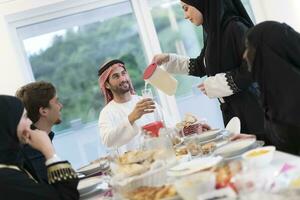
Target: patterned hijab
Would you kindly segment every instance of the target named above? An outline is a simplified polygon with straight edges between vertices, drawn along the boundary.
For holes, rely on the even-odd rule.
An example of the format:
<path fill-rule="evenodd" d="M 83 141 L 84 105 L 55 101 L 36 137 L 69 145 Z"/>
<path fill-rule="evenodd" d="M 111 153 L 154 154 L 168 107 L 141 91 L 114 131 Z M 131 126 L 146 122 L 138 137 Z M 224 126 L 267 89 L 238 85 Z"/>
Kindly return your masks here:
<path fill-rule="evenodd" d="M 99 76 L 98 80 L 98 84 L 100 89 L 104 96 L 105 100 L 105 104 L 107 104 L 113 99 L 113 95 L 111 91 L 105 87 L 105 84 L 108 80 L 109 76 L 113 70 L 114 68 L 115 67 L 111 67 L 115 64 L 120 64 L 117 66 L 122 67 L 126 70 L 124 62 L 120 60 L 114 59 L 103 64 L 98 71 L 98 76 Z M 135 92 L 131 81 L 129 78 L 130 92 L 132 95 L 136 93 Z"/>
<path fill-rule="evenodd" d="M 17 127 L 19 123 L 24 111 L 24 107 L 21 101 L 15 97 L 12 96 L 0 95 L 0 111 L 1 109 L 0 116 L 0 163 L 2 164 L 22 166 L 20 157 L 21 153 L 21 146 L 17 136 Z"/>

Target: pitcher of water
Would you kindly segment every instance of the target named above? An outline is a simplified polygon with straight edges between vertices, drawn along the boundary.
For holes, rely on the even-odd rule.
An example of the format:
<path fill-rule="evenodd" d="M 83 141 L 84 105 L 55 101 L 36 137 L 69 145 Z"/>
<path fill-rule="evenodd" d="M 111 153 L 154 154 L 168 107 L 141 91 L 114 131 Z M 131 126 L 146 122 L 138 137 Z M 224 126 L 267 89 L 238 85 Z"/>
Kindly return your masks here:
<path fill-rule="evenodd" d="M 145 69 L 143 77 L 144 80 L 163 92 L 168 95 L 173 95 L 176 93 L 177 85 L 177 80 L 170 74 L 166 71 L 160 67 L 155 63 L 152 63 Z"/>

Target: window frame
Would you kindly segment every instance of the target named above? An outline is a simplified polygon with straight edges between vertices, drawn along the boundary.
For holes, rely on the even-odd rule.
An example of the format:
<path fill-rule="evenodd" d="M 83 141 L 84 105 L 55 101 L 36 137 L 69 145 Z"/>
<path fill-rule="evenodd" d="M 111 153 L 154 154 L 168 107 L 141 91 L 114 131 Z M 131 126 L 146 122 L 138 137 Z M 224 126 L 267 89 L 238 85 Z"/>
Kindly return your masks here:
<path fill-rule="evenodd" d="M 128 2 L 131 3 L 132 9 L 137 21 L 141 38 L 148 62 L 150 62 L 154 54 L 161 53 L 159 41 L 155 29 L 151 14 L 146 0 L 87 0 L 83 1 L 77 0 L 72 1 L 67 1 L 59 2 L 48 5 L 19 12 L 5 16 L 12 39 L 16 52 L 16 57 L 18 62 L 21 67 L 20 68 L 26 82 L 31 82 L 35 80 L 29 59 L 27 57 L 21 38 L 18 34 L 17 29 L 24 26 L 29 26 L 33 24 L 38 23 L 74 14 L 87 11 L 98 8 L 124 2 Z M 164 108 L 167 115 L 172 116 L 171 123 L 175 125 L 176 122 L 180 121 L 180 116 L 175 97 L 173 96 L 168 96 L 158 90 L 157 93 L 163 108 Z"/>

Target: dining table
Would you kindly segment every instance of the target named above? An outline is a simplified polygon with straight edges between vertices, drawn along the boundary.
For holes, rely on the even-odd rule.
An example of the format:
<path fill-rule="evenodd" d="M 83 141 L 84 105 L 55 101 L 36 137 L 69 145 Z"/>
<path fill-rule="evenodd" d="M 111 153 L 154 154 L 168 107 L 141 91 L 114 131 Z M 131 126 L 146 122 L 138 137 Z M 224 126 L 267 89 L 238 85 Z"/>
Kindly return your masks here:
<path fill-rule="evenodd" d="M 271 162 L 266 168 L 280 168 L 285 165 L 292 166 L 299 168 L 300 168 L 300 157 L 294 155 L 279 151 L 276 150 L 274 153 L 274 156 Z M 113 192 L 112 188 L 108 185 L 103 185 L 99 187 L 106 188 L 106 190 L 100 190 L 82 198 L 79 199 L 83 200 L 101 200 L 116 199 L 112 196 L 114 195 Z"/>

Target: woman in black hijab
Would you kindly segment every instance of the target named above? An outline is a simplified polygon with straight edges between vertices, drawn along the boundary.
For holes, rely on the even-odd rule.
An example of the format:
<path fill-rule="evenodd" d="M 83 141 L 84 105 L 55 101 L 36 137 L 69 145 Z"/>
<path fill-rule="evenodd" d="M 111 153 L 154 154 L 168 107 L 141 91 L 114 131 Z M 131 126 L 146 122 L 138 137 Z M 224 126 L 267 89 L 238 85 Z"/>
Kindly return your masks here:
<path fill-rule="evenodd" d="M 27 117 L 23 105 L 20 100 L 15 97 L 10 96 L 0 95 L 0 177 L 0 199 L 7 199 L 14 200 L 25 199 L 36 200 L 45 199 L 54 200 L 75 199 L 79 199 L 79 195 L 77 189 L 78 180 L 76 174 L 67 161 L 57 161 L 59 160 L 55 154 L 54 149 L 47 133 L 37 130 L 31 130 L 30 127 L 31 122 Z M 46 163 L 49 179 L 49 184 L 41 183 L 37 183 L 27 171 L 23 169 L 21 156 L 22 146 L 23 143 L 27 143 L 36 149 L 42 152 L 47 159 Z"/>
<path fill-rule="evenodd" d="M 242 57 L 244 49 L 244 34 L 253 24 L 242 4 L 240 0 L 182 0 L 182 7 L 185 13 L 185 18 L 190 20 L 194 24 L 198 26 L 202 25 L 204 34 L 204 47 L 197 58 L 190 58 L 179 56 L 175 54 L 159 54 L 153 57 L 153 62 L 160 64 L 165 64 L 165 69 L 171 73 L 186 74 L 199 77 L 210 76 L 199 87 L 209 98 L 219 98 L 224 121 L 226 125 L 230 119 L 235 116 L 239 117 L 241 121 L 241 131 L 245 133 L 252 133 L 257 135 L 261 139 L 265 139 L 263 135 L 263 111 L 257 99 L 256 88 L 253 86 L 250 74 L 247 70 L 247 66 Z"/>
<path fill-rule="evenodd" d="M 300 109 L 299 105 L 300 99 L 300 34 L 286 24 L 270 21 L 259 24 L 248 31 L 246 38 L 246 49 L 244 57 L 248 64 L 249 70 L 252 74 L 254 80 L 257 81 L 260 87 L 262 103 L 265 114 L 265 122 L 268 134 L 272 143 L 280 150 L 288 152 L 293 154 L 300 155 Z"/>

